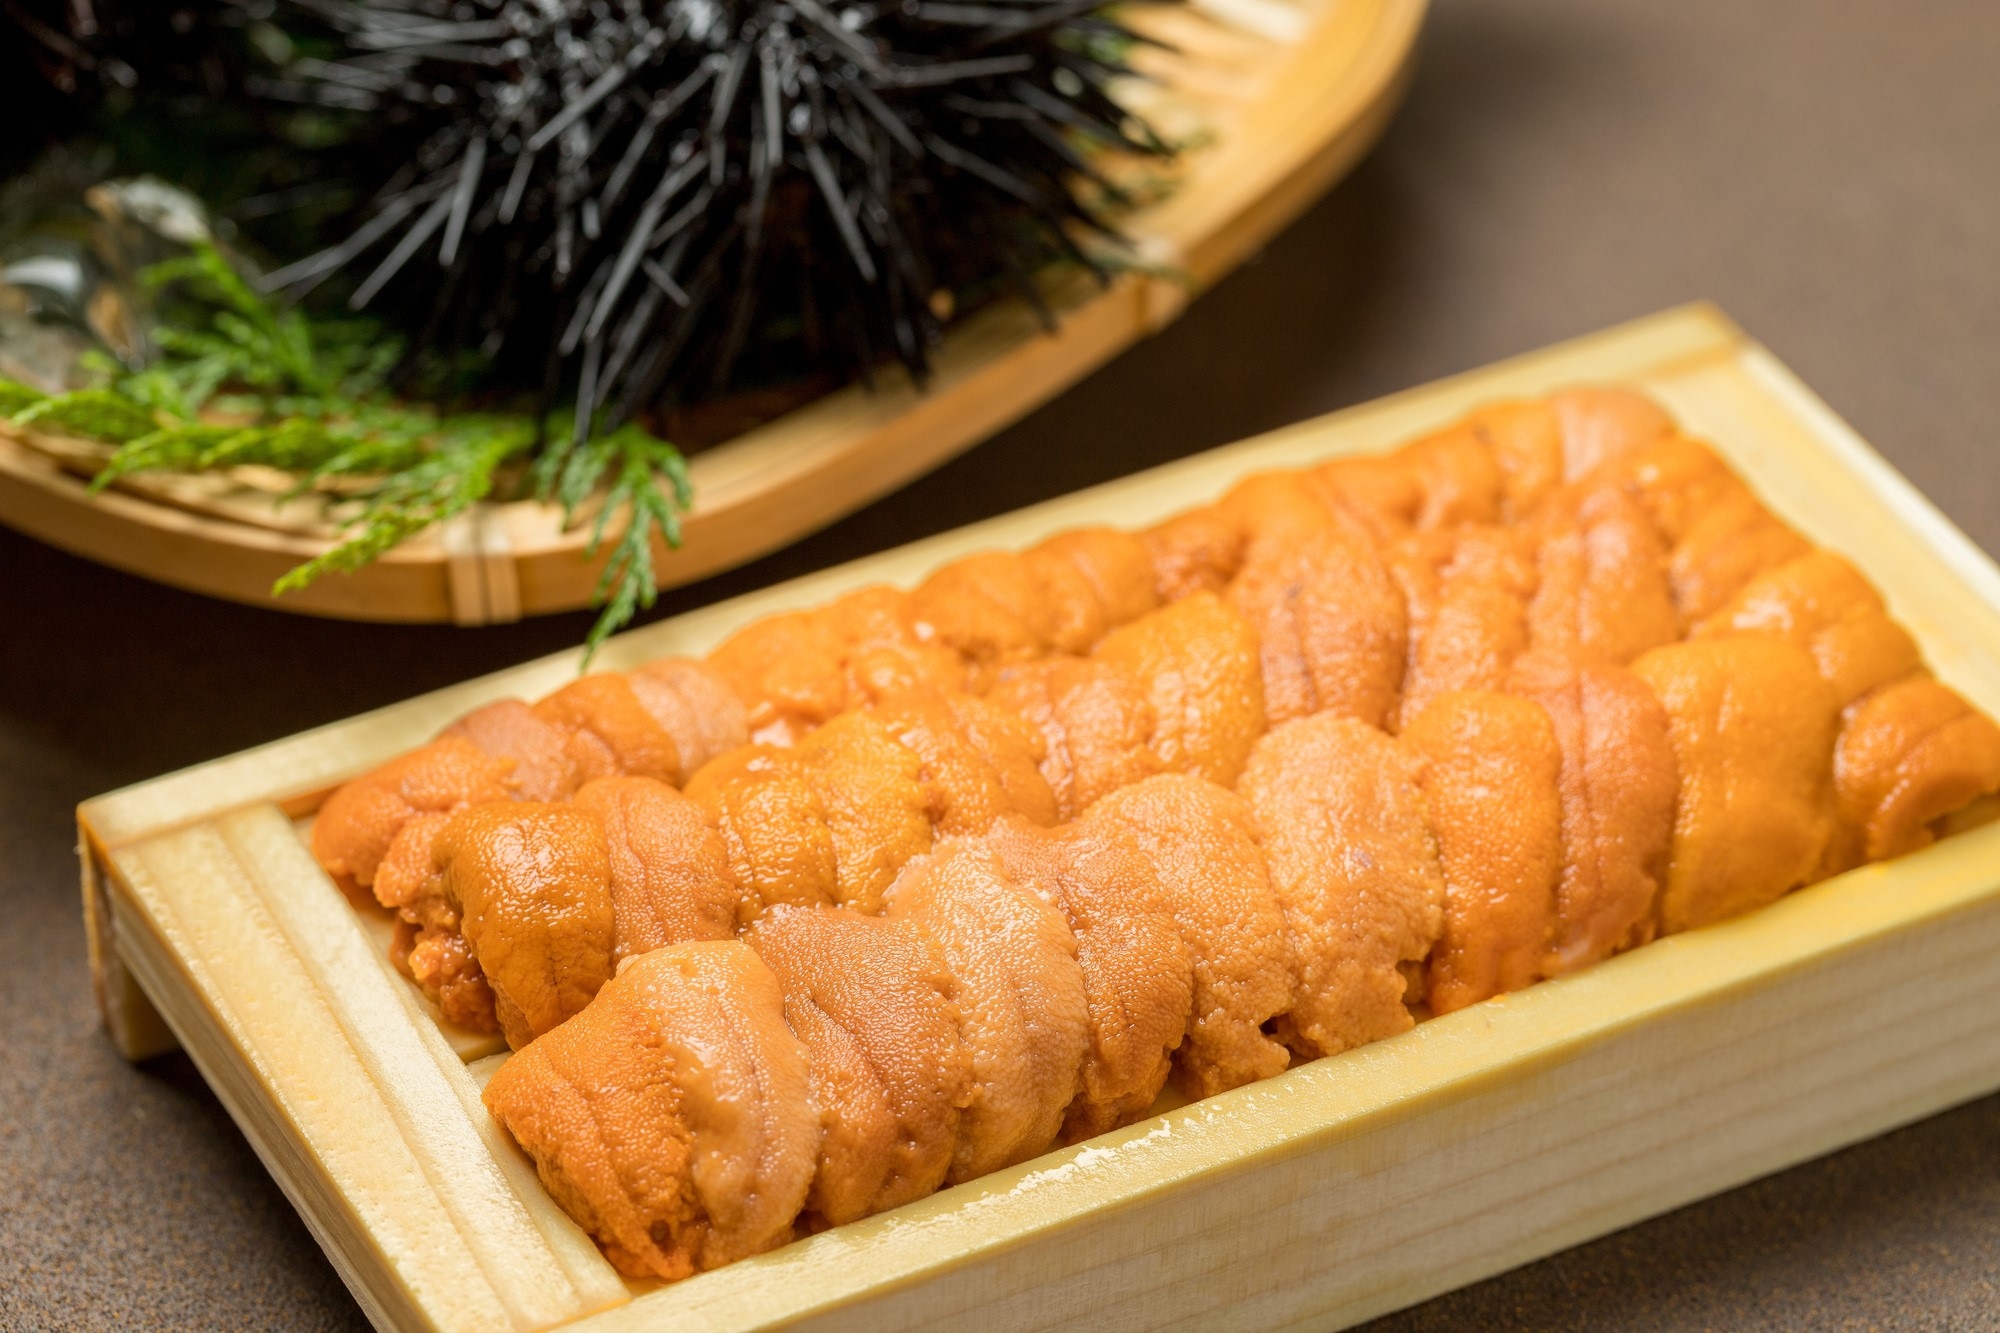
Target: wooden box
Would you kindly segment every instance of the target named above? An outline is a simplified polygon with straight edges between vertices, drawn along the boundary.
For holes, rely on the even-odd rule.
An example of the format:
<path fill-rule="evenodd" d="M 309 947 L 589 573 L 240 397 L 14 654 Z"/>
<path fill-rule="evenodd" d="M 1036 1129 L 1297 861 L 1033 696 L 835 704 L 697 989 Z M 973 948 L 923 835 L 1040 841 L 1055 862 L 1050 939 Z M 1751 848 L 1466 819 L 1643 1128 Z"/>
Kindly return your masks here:
<path fill-rule="evenodd" d="M 176 1040 L 187 1048 L 379 1328 L 753 1329 L 1336 1327 L 1412 1303 L 2000 1087 L 2000 823 L 1971 829 L 1916 855 L 1842 875 L 1738 921 L 1664 940 L 1568 978 L 1421 1024 L 1409 1033 L 1195 1105 L 669 1288 L 628 1287 L 554 1207 L 476 1100 L 479 1073 L 432 1023 L 355 912 L 303 849 L 293 826 L 331 785 L 418 742 L 480 702 L 553 689 L 576 669 L 565 653 L 87 802 L 81 809 L 86 910 L 109 1029 L 134 1057 Z M 1582 382 L 1631 381 L 1660 397 L 1693 433 L 1711 440 L 1781 515 L 1867 572 L 1943 678 L 1990 712 L 2000 712 L 2000 572 L 1787 371 L 1712 308 L 1687 307 L 647 627 L 612 644 L 606 666 L 706 648 L 745 619 L 877 580 L 910 581 L 947 557 L 1089 521 L 1137 525 L 1212 496 L 1245 471 L 1390 446 L 1488 400 Z"/>

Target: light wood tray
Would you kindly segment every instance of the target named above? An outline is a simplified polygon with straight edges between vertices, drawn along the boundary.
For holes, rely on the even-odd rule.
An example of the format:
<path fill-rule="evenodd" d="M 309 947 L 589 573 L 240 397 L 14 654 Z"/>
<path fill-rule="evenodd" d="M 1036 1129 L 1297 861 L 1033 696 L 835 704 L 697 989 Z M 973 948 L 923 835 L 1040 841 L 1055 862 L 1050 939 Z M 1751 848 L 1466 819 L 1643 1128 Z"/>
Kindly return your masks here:
<path fill-rule="evenodd" d="M 1377 139 L 1401 98 L 1427 0 L 1189 0 L 1186 6 L 1134 9 L 1129 21 L 1179 49 L 1140 48 L 1133 61 L 1166 90 L 1135 86 L 1130 97 L 1171 136 L 1196 136 L 1165 199 L 1122 224 L 1150 272 L 1130 272 L 1103 288 L 1079 276 L 1061 280 L 1046 294 L 1061 323 L 1050 335 L 1023 303 L 1006 301 L 970 317 L 945 340 L 928 392 L 887 371 L 874 391 L 844 388 L 693 458 L 696 499 L 680 550 L 655 552 L 662 587 L 686 583 L 781 547 L 915 478 L 1018 419 L 1177 315 L 1190 299 L 1254 252 L 1345 173 Z M 355 575 L 333 575 L 277 600 L 269 592 L 279 575 L 329 548 L 334 537 L 315 506 L 275 507 L 269 477 L 140 476 L 91 498 L 77 469 L 96 465 L 96 447 L 0 430 L 0 522 L 91 559 L 200 593 L 311 614 L 365 620 L 494 623 L 587 605 L 602 563 L 581 558 L 588 530 L 563 531 L 558 510 L 529 502 L 486 507 L 415 538 Z"/>
<path fill-rule="evenodd" d="M 1567 978 L 1427 1022 L 1405 1035 L 1328 1059 L 672 1287 L 627 1287 L 558 1213 L 476 1102 L 477 1075 L 445 1043 L 292 830 L 329 786 L 420 741 L 480 702 L 553 689 L 576 669 L 565 653 L 87 802 L 82 808 L 85 902 L 108 1025 L 129 1054 L 184 1044 L 380 1328 L 659 1329 L 999 1329 L 1332 1328 L 1423 1299 L 2000 1087 L 2000 824 L 1968 831 L 1919 854 L 1838 877 L 1738 921 L 1664 940 Z M 1772 357 L 1711 308 L 1690 306 L 654 625 L 613 642 L 606 665 L 705 649 L 746 619 L 880 579 L 908 583 L 946 558 L 1092 521 L 1137 525 L 1214 496 L 1244 472 L 1392 445 L 1490 400 L 1583 382 L 1634 381 L 1717 446 L 1780 514 L 1866 571 L 1942 677 L 1990 712 L 2000 712 L 2000 572 Z"/>

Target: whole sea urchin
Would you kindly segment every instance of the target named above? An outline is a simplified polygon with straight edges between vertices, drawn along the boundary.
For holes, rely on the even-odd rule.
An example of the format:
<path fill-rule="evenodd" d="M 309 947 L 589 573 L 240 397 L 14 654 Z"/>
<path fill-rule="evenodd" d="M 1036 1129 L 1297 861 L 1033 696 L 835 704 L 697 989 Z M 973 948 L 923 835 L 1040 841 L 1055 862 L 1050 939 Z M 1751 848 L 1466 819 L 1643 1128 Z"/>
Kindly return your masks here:
<path fill-rule="evenodd" d="M 1069 187 L 1089 167 L 1080 140 L 1151 154 L 1165 150 L 1106 93 L 1130 35 L 1091 0 L 907 0 L 828 7 L 834 0 L 279 0 L 275 15 L 299 52 L 253 92 L 352 111 L 369 125 L 368 161 L 381 168 L 343 241 L 268 275 L 267 288 L 299 294 L 344 270 L 353 308 L 387 308 L 412 335 L 411 358 L 475 351 L 541 386 L 545 400 L 574 389 L 577 436 L 753 376 L 795 374 L 805 366 L 859 376 L 890 354 L 921 379 L 950 307 L 1002 283 L 1033 297 L 1030 274 L 1055 255 L 1087 261 L 1072 232 L 1104 229 Z"/>
<path fill-rule="evenodd" d="M 1 197 L 40 201 L 45 181 L 113 171 L 125 185 L 189 185 L 209 203 L 221 236 L 129 276 L 169 300 L 141 367 L 79 357 L 58 392 L 0 378 L 8 419 L 114 446 L 93 487 L 142 471 L 202 472 L 254 463 L 295 474 L 301 486 L 344 497 L 340 541 L 278 580 L 276 593 L 367 564 L 407 537 L 491 498 L 537 497 L 592 528 L 585 556 L 604 551 L 592 648 L 655 599 L 655 552 L 676 545 L 692 484 L 671 435 L 699 446 L 895 358 L 921 382 L 946 321 L 1008 287 L 1038 306 L 1034 274 L 1054 257 L 1092 266 L 1111 230 L 1096 201 L 1121 202 L 1096 147 L 1151 156 L 1168 151 L 1110 95 L 1135 34 L 1085 0 L 862 0 L 564 0 L 0 0 L 0 63 L 32 105 L 33 144 L 0 143 L 17 160 L 45 150 L 45 163 Z M 325 317 L 342 302 L 377 321 Z M 276 256 L 260 278 L 252 256 Z"/>

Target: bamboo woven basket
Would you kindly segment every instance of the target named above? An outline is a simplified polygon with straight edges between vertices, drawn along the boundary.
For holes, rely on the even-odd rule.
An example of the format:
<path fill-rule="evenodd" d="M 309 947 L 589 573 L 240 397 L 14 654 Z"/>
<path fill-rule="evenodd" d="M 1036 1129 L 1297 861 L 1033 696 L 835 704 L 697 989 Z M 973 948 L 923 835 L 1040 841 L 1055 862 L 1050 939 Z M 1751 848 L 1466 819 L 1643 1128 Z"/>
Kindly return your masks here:
<path fill-rule="evenodd" d="M 491 699 L 548 692 L 577 669 L 568 652 L 96 799 L 79 808 L 85 909 L 105 1021 L 129 1057 L 184 1045 L 380 1329 L 751 1330 L 1335 1328 L 1424 1299 L 2000 1087 L 2000 822 L 1965 830 L 1920 853 L 1839 876 L 1737 921 L 1665 939 L 1577 974 L 1420 1024 L 1412 1032 L 1204 1101 L 891 1212 L 668 1287 L 626 1285 L 555 1208 L 476 1099 L 495 1058 L 439 1029 L 297 835 L 324 792 Z M 1775 510 L 1814 539 L 1847 555 L 1877 584 L 1941 677 L 1989 712 L 2000 712 L 2000 571 L 1780 364 L 1710 307 L 1687 307 L 649 626 L 607 646 L 606 666 L 704 650 L 747 619 L 883 580 L 908 584 L 947 558 L 1085 523 L 1141 524 L 1215 496 L 1245 472 L 1393 445 L 1487 401 L 1585 382 L 1635 382 L 1718 448 Z"/>
<path fill-rule="evenodd" d="M 680 550 L 655 552 L 662 587 L 682 584 L 747 561 L 805 535 L 926 472 L 1024 415 L 1176 316 L 1194 294 L 1211 285 L 1291 221 L 1362 156 L 1386 126 L 1405 84 L 1427 0 L 1191 0 L 1184 6 L 1136 8 L 1128 21 L 1178 50 L 1140 49 L 1134 62 L 1163 84 L 1133 89 L 1138 108 L 1173 137 L 1194 139 L 1166 197 L 1122 225 L 1151 271 L 1126 273 L 1105 288 L 1078 276 L 1056 281 L 1046 295 L 1060 322 L 1052 335 L 1021 302 L 999 303 L 970 317 L 945 341 L 928 392 L 889 371 L 874 390 L 844 388 L 693 457 L 696 500 Z M 136 477 L 93 499 L 81 474 L 102 460 L 97 447 L 18 432 L 0 436 L 0 521 L 79 555 L 166 583 L 237 601 L 332 617 L 385 621 L 499 622 L 587 605 L 600 563 L 583 559 L 585 531 L 563 531 L 558 510 L 529 502 L 483 507 L 438 531 L 419 535 L 373 565 L 273 600 L 272 582 L 334 541 L 316 505 L 277 507 L 282 477 Z"/>

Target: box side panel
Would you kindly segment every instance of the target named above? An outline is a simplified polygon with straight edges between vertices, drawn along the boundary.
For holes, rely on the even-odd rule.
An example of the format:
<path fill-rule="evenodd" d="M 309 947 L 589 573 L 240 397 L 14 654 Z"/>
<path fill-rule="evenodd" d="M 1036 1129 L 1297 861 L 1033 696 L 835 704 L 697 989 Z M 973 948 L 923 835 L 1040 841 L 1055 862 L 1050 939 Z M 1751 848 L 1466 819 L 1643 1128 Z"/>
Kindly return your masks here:
<path fill-rule="evenodd" d="M 461 1245 L 442 1228 L 410 1224 L 427 1211 L 420 1169 L 403 1147 L 331 1016 L 271 963 L 283 940 L 211 830 L 197 829 L 113 854 L 113 906 L 125 955 L 187 1052 L 307 1224 L 377 1329 L 434 1330 L 441 1310 L 460 1300 L 497 1319 L 500 1308 Z M 307 1132 L 300 1121 L 321 1104 L 338 1105 L 375 1132 L 342 1149 Z M 442 1248 L 448 1256 L 419 1287 L 398 1283 L 394 1272 Z M 302 1041 L 312 1056 L 276 1078 L 267 1052 Z M 167 886 L 192 885 L 213 906 L 189 901 Z M 470 1271 L 475 1281 L 453 1280 Z"/>
<path fill-rule="evenodd" d="M 351 908 L 296 835 L 292 823 L 277 806 L 264 803 L 221 817 L 213 825 L 249 876 L 301 965 L 305 980 L 334 1014 L 413 1155 L 519 1329 L 539 1329 L 627 1299 L 622 1280 L 528 1172 L 505 1171 L 503 1164 L 525 1165 L 512 1149 L 496 1154 L 503 1141 L 475 1094 L 468 1105 L 463 1063 L 363 929 Z"/>
<path fill-rule="evenodd" d="M 197 1062 L 380 1328 L 535 1330 L 625 1297 L 600 1257 L 604 1280 L 586 1297 L 507 1179 L 384 968 L 373 961 L 352 915 L 297 843 L 281 810 L 269 807 L 143 841 L 114 853 L 124 934 L 147 964 L 140 974 Z M 338 964 L 341 983 L 331 995 L 295 945 L 302 939 L 322 966 Z M 289 860 L 278 839 L 298 850 Z"/>
<path fill-rule="evenodd" d="M 81 893 L 87 953 L 95 997 L 106 1032 L 115 1048 L 128 1061 L 138 1062 L 176 1049 L 178 1044 L 172 1032 L 131 971 L 122 954 L 107 883 L 108 870 L 87 832 L 79 823 L 78 842 Z"/>

